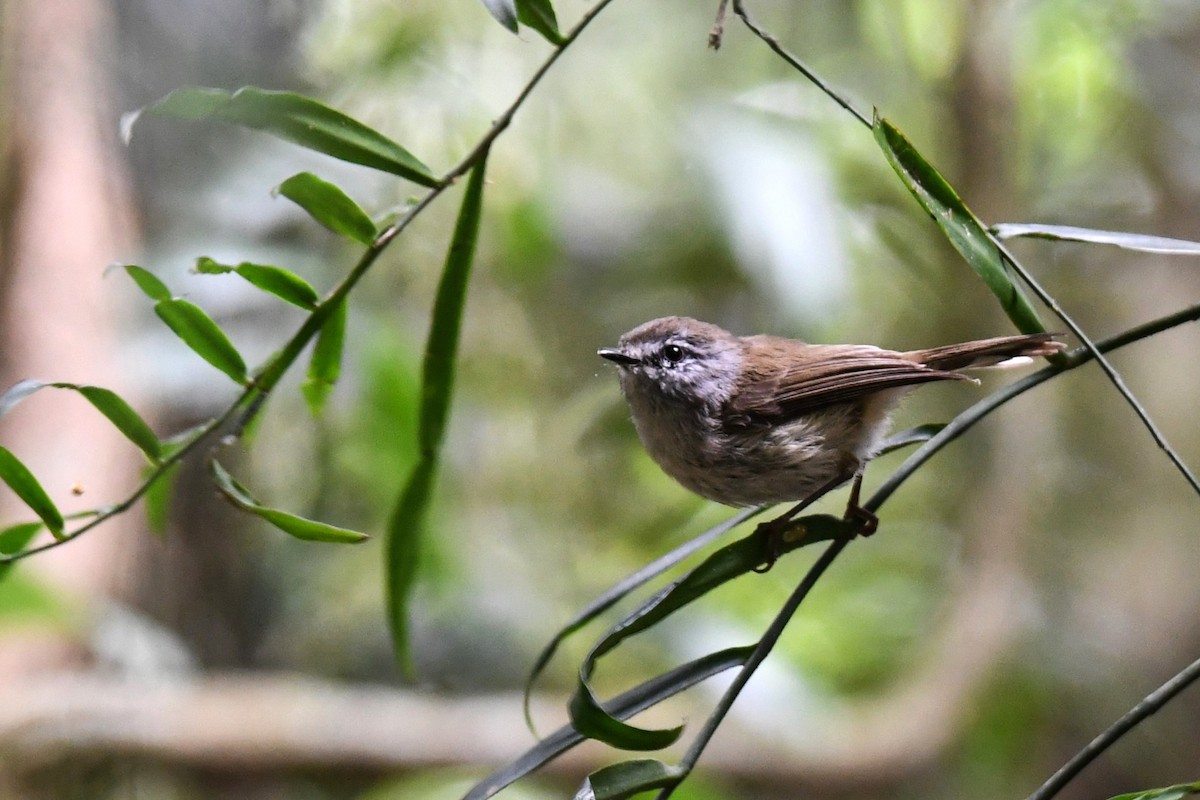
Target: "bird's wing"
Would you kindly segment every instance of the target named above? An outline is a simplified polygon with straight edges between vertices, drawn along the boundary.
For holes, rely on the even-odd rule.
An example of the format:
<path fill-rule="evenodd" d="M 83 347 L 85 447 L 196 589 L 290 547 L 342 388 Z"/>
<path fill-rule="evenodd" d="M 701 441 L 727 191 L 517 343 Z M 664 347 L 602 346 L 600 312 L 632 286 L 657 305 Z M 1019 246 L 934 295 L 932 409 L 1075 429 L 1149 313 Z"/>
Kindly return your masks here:
<path fill-rule="evenodd" d="M 735 426 L 755 426 L 761 424 L 782 424 L 815 410 L 833 404 L 850 402 L 880 391 L 930 381 L 968 379 L 960 373 L 930 368 L 907 358 L 903 354 L 870 346 L 846 345 L 809 345 L 799 352 L 784 340 L 773 340 L 769 337 L 755 337 L 753 347 L 762 358 L 750 358 L 751 365 L 762 365 L 758 371 L 748 370 L 740 390 L 726 407 L 726 422 Z"/>

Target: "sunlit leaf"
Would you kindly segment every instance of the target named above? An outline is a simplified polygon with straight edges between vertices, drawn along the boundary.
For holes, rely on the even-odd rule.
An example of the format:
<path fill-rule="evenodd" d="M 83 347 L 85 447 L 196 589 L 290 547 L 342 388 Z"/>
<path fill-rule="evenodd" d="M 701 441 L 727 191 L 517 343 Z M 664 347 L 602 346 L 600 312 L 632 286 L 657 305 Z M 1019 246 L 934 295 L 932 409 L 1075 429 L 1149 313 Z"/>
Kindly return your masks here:
<path fill-rule="evenodd" d="M 1056 225 L 1012 223 L 1001 223 L 991 227 L 992 234 L 1001 239 L 1024 237 L 1107 245 L 1115 246 L 1130 250 L 1152 253 L 1178 255 L 1200 255 L 1200 242 L 1141 234 Z"/>
<path fill-rule="evenodd" d="M 439 184 L 428 168 L 400 145 L 358 121 L 311 98 L 296 93 L 245 87 L 233 93 L 224 90 L 198 87 L 186 87 L 174 91 L 157 101 L 123 117 L 121 123 L 123 139 L 128 143 L 134 124 L 145 114 L 189 120 L 211 119 L 261 130 L 302 146 L 342 160 L 398 175 L 430 188 Z"/>
<path fill-rule="evenodd" d="M 306 378 L 300 388 L 313 416 L 319 416 L 323 410 L 328 394 L 340 376 L 347 316 L 347 302 L 342 301 L 322 328 L 315 343 Z"/>
<path fill-rule="evenodd" d="M 235 273 L 256 287 L 296 306 L 309 310 L 315 307 L 319 299 L 318 293 L 307 281 L 289 270 L 274 266 L 243 262 L 235 266 L 222 264 L 208 257 L 199 257 L 195 265 L 195 271 L 202 274 L 218 274 Z"/>
<path fill-rule="evenodd" d="M 514 34 L 518 32 L 518 24 L 517 11 L 514 0 L 482 0 L 483 4 L 490 14 L 504 27 Z"/>
<path fill-rule="evenodd" d="M 140 266 L 130 264 L 123 267 L 139 288 L 151 299 L 157 302 L 168 300 L 172 297 L 170 290 L 159 278 Z"/>
<path fill-rule="evenodd" d="M 217 324 L 200 308 L 187 300 L 176 298 L 159 302 L 155 306 L 155 312 L 172 331 L 199 356 L 240 384 L 246 384 L 246 366 L 240 354 Z"/>
<path fill-rule="evenodd" d="M 280 530 L 302 540 L 332 543 L 358 543 L 370 538 L 364 533 L 331 525 L 308 519 L 284 511 L 260 505 L 217 461 L 211 460 L 210 471 L 218 488 L 226 498 L 236 506 L 263 519 Z"/>
<path fill-rule="evenodd" d="M 362 244 L 370 245 L 377 234 L 376 226 L 369 216 L 339 187 L 311 173 L 305 172 L 294 175 L 283 182 L 276 191 L 300 206 L 322 225 L 332 231 Z"/>
<path fill-rule="evenodd" d="M 1019 330 L 1025 333 L 1045 332 L 1045 328 L 1033 307 L 1008 270 L 998 249 L 988 233 L 941 174 L 925 160 L 902 133 L 886 120 L 876 116 L 874 123 L 875 139 L 901 180 L 938 225 L 948 239 L 999 300 L 1002 308 Z"/>
<path fill-rule="evenodd" d="M 416 573 L 416 567 L 441 445 L 449 412 L 460 331 L 467 286 L 473 262 L 480 218 L 487 158 L 486 153 L 471 171 L 436 294 L 423 363 L 421 401 L 417 435 L 420 458 L 406 482 L 390 519 L 386 539 L 385 580 L 390 628 L 398 664 L 411 673 L 411 665 L 407 637 L 407 607 Z"/>
<path fill-rule="evenodd" d="M 678 783 L 686 774 L 683 769 L 652 759 L 636 759 L 612 764 L 595 771 L 588 776 L 575 796 L 575 800 L 622 800 L 653 789 L 660 789 Z"/>
<path fill-rule="evenodd" d="M 536 31 L 552 44 L 559 45 L 565 40 L 559 31 L 556 16 L 550 0 L 516 0 L 516 11 L 518 21 Z"/>
<path fill-rule="evenodd" d="M 61 513 L 37 480 L 24 464 L 6 448 L 0 447 L 0 479 L 42 520 L 53 535 L 58 539 L 62 536 L 64 528 L 64 520 Z"/>

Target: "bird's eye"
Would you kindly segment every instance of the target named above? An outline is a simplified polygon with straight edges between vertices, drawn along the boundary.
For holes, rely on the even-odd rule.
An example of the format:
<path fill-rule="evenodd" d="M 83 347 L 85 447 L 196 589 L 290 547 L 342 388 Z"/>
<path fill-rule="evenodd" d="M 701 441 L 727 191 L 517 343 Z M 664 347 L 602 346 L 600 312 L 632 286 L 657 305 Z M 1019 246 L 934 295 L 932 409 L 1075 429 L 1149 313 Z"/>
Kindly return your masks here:
<path fill-rule="evenodd" d="M 685 352 L 679 345 L 669 344 L 664 347 L 662 351 L 664 358 L 668 363 L 675 364 L 683 360 Z"/>

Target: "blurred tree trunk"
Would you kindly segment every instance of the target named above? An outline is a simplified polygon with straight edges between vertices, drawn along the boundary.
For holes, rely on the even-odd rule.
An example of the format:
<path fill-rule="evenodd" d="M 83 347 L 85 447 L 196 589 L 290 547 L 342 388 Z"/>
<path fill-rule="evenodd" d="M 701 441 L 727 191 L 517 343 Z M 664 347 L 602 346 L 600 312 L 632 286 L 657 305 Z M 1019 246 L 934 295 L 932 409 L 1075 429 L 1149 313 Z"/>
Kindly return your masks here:
<path fill-rule="evenodd" d="M 11 0 L 0 10 L 4 52 L 2 105 L 7 123 L 0 139 L 0 351 L 0 378 L 5 386 L 29 377 L 99 384 L 117 391 L 135 404 L 123 379 L 116 283 L 102 281 L 104 265 L 127 255 L 134 236 L 133 214 L 114 119 L 109 118 L 107 68 L 111 55 L 111 9 L 105 0 Z M 106 504 L 128 492 L 137 474 L 136 451 L 81 398 L 65 392 L 43 391 L 18 407 L 0 425 L 1 441 L 29 466 L 64 512 Z M 86 597 L 114 589 L 123 530 L 137 525 L 128 516 L 108 524 L 105 530 L 27 562 L 60 585 Z M 8 522 L 28 518 L 32 515 L 7 493 L 0 497 L 0 518 Z"/>

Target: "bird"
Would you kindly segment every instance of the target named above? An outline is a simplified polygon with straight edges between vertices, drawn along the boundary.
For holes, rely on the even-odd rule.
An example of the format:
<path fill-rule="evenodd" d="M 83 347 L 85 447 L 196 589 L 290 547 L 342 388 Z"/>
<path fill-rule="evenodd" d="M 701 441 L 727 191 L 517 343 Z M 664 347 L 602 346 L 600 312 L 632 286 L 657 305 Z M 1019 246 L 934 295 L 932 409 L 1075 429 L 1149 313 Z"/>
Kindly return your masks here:
<path fill-rule="evenodd" d="M 845 516 L 862 536 L 874 532 L 878 522 L 874 514 L 858 505 L 863 468 L 881 449 L 890 427 L 890 415 L 902 397 L 920 384 L 950 380 L 974 380 L 962 371 L 1053 355 L 1066 347 L 1049 333 L 1002 336 L 913 351 L 895 351 L 865 344 L 814 344 L 772 335 L 738 336 L 714 324 L 682 316 L 669 316 L 645 322 L 621 336 L 616 347 L 602 348 L 596 353 L 617 366 L 621 389 L 640 440 L 652 459 L 679 484 L 704 498 L 735 507 L 797 503 L 790 511 L 769 523 L 777 529 L 825 493 L 849 481 L 854 481 Z"/>

